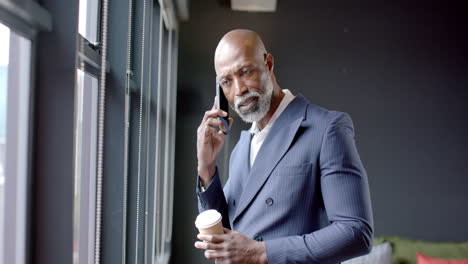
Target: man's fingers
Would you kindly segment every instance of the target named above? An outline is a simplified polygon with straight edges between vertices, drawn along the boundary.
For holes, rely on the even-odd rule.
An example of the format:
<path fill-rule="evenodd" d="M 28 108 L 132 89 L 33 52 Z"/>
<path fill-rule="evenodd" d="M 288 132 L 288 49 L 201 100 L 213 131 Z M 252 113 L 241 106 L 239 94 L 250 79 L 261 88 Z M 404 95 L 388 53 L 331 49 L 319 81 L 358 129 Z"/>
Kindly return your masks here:
<path fill-rule="evenodd" d="M 212 110 L 217 109 L 217 106 L 216 102 L 217 100 L 217 96 L 215 96 L 214 99 L 214 103 L 212 107 Z"/>
<path fill-rule="evenodd" d="M 227 131 L 229 130 L 225 127 L 228 126 L 230 131 L 233 121 L 233 119 L 232 118 L 228 118 L 228 124 L 226 124 L 226 122 L 222 120 L 220 120 L 222 124 L 222 125 L 219 126 L 220 128 L 219 132 L 218 130 L 218 135 L 224 136 L 228 134 Z"/>
<path fill-rule="evenodd" d="M 227 254 L 226 253 L 225 251 L 210 250 L 206 250 L 204 254 L 207 259 L 220 260 L 221 260 L 225 259 Z M 223 263 L 221 262 L 215 262 L 218 263 Z"/>
<path fill-rule="evenodd" d="M 225 241 L 224 235 L 207 235 L 199 234 L 198 233 L 197 238 L 206 242 L 217 243 L 221 243 Z"/>
<path fill-rule="evenodd" d="M 220 119 L 216 118 L 208 118 L 206 122 L 206 124 L 212 127 L 218 127 L 224 131 L 227 129 L 225 127 L 224 129 L 224 125 L 223 123 Z"/>
<path fill-rule="evenodd" d="M 195 247 L 200 249 L 211 250 L 222 250 L 224 248 L 222 244 L 220 243 L 213 243 L 198 241 L 196 242 L 195 243 Z"/>
<path fill-rule="evenodd" d="M 213 110 L 206 111 L 203 118 L 202 123 L 205 122 L 209 118 L 220 116 L 224 117 L 227 116 L 227 113 L 219 109 L 211 109 Z"/>
<path fill-rule="evenodd" d="M 206 138 L 214 134 L 216 134 L 216 129 L 212 127 L 208 126 L 207 125 L 204 129 L 203 134 L 205 138 Z"/>
<path fill-rule="evenodd" d="M 224 131 L 224 135 L 228 129 L 228 126 L 230 130 L 233 120 L 232 118 L 229 118 L 228 123 L 229 121 L 229 125 L 227 125 L 225 121 L 220 119 L 221 118 L 208 118 L 205 123 L 207 126 L 218 128 L 223 131 L 218 131 L 218 134 L 222 134 Z"/>

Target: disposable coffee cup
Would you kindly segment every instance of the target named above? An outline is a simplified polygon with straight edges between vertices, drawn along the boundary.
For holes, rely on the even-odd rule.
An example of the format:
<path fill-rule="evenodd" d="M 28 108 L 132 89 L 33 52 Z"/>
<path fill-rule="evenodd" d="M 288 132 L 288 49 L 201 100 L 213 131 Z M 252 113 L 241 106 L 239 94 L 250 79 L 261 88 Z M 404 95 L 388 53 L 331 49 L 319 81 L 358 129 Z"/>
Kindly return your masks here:
<path fill-rule="evenodd" d="M 222 218 L 221 214 L 216 210 L 212 209 L 203 212 L 198 215 L 195 222 L 195 225 L 198 229 L 200 234 L 211 235 L 220 234 L 224 234 L 224 230 L 221 222 Z"/>

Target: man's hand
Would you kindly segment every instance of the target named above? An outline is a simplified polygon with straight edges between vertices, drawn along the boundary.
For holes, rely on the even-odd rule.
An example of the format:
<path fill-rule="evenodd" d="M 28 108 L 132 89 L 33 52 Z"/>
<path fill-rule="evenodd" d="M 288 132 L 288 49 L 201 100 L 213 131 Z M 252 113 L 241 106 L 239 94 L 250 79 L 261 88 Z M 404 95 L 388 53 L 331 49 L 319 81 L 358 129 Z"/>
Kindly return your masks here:
<path fill-rule="evenodd" d="M 195 247 L 201 249 L 205 249 L 205 257 L 208 259 L 214 259 L 215 263 L 232 264 L 240 263 L 239 264 L 267 263 L 265 244 L 264 242 L 258 242 L 253 240 L 239 232 L 229 230 L 225 228 L 224 230 L 225 234 L 221 235 L 204 235 L 200 234 L 196 237 L 204 242 L 198 241 L 195 243 Z"/>
<path fill-rule="evenodd" d="M 197 131 L 197 149 L 198 169 L 198 173 L 204 186 L 210 182 L 215 172 L 215 161 L 224 143 L 225 134 L 223 133 L 228 129 L 224 127 L 223 122 L 216 117 L 219 116 L 225 117 L 228 113 L 216 108 L 216 97 L 215 102 L 211 110 L 206 111 L 201 123 Z M 233 119 L 229 117 L 229 127 L 231 127 Z M 220 129 L 217 133 L 216 127 Z"/>

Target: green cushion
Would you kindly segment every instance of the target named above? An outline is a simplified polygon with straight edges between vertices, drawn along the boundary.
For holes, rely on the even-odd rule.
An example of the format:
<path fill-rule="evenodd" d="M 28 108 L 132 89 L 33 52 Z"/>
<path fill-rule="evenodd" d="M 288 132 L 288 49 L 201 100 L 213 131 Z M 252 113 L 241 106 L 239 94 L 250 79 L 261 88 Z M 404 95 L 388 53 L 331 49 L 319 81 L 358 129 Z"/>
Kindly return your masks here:
<path fill-rule="evenodd" d="M 416 253 L 420 252 L 425 255 L 436 258 L 449 259 L 468 259 L 468 242 L 434 242 L 414 240 L 398 237 L 378 237 L 374 239 L 374 246 L 388 241 L 392 247 L 393 264 L 416 264 Z"/>

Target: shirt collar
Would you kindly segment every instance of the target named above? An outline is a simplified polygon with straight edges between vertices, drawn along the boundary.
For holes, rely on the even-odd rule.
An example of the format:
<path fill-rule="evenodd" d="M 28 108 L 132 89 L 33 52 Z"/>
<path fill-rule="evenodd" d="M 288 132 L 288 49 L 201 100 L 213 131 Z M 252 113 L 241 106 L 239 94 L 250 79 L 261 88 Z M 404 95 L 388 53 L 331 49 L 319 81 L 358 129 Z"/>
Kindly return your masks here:
<path fill-rule="evenodd" d="M 257 122 L 253 122 L 251 127 L 249 131 L 253 134 L 256 134 L 264 130 L 268 130 L 273 124 L 280 115 L 294 98 L 295 97 L 288 89 L 284 89 L 282 90 L 285 94 L 285 95 L 282 99 L 279 105 L 270 119 L 266 126 L 261 131 L 258 127 L 258 126 Z"/>

